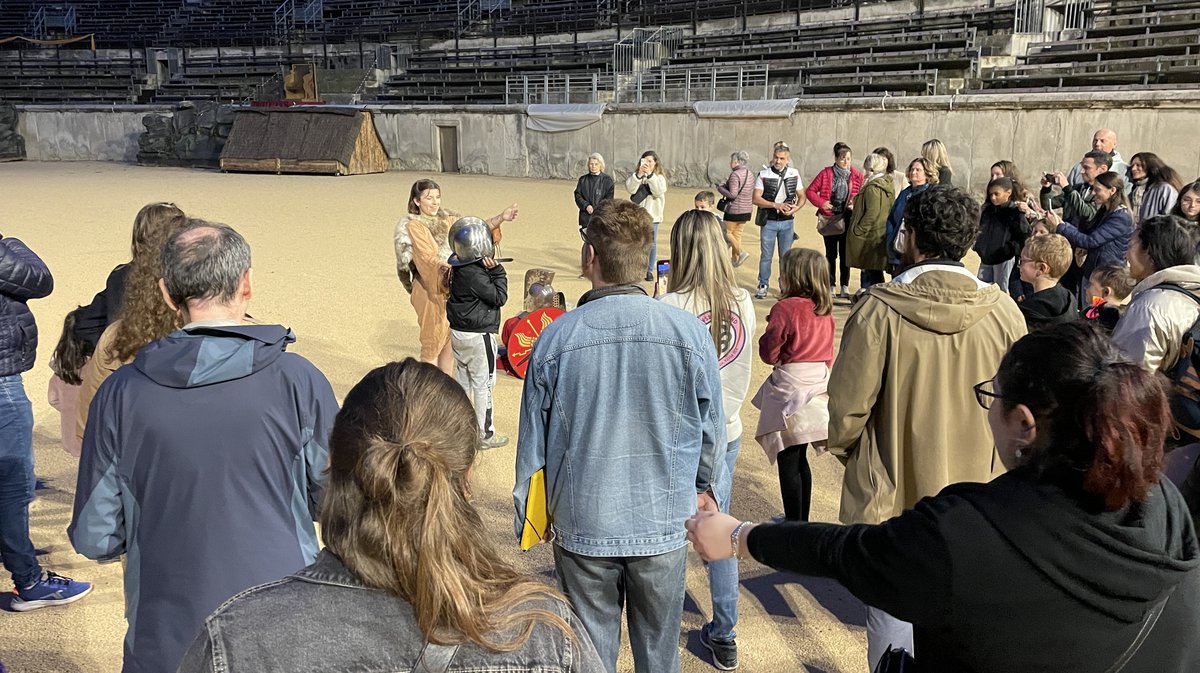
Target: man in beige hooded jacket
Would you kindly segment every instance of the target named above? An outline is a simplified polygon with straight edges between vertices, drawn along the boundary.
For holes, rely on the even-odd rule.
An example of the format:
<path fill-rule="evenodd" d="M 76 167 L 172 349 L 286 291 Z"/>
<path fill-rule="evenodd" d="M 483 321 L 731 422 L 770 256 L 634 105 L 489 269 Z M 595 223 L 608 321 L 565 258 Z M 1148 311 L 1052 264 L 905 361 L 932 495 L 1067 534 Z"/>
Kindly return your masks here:
<path fill-rule="evenodd" d="M 960 262 L 978 236 L 980 207 L 968 194 L 955 188 L 935 186 L 910 198 L 896 244 L 907 267 L 892 282 L 873 286 L 862 295 L 849 316 L 829 384 L 829 449 L 846 464 L 839 520 L 846 524 L 876 524 L 895 516 L 952 483 L 968 481 L 985 482 L 1002 472 L 984 409 L 978 405 L 971 386 L 993 378 L 1005 351 L 1027 331 L 1017 304 L 995 285 L 982 283 Z M 890 646 L 913 650 L 911 625 L 868 606 L 868 654 L 870 671 Z"/>

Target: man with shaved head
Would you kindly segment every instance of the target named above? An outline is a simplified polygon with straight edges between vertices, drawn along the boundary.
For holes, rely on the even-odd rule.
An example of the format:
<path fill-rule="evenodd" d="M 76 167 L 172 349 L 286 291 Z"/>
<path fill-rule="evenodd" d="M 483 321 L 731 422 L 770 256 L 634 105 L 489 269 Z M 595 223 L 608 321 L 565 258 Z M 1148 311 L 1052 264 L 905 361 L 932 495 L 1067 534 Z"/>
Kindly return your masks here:
<path fill-rule="evenodd" d="M 226 225 L 194 221 L 169 239 L 160 255 L 163 277 L 159 282 L 166 304 L 179 312 L 184 328 L 142 348 L 131 364 L 121 367 L 100 386 L 92 403 L 84 437 L 70 538 L 78 553 L 103 562 L 125 556 L 126 632 L 123 673 L 173 672 L 207 616 L 229 598 L 250 587 L 284 577 L 314 561 L 318 547 L 313 523 L 328 461 L 328 437 L 338 407 L 329 382 L 309 361 L 285 350 L 296 338 L 280 325 L 245 324 L 246 310 L 252 294 L 250 249 L 243 237 Z"/>
<path fill-rule="evenodd" d="M 1094 133 L 1092 141 L 1092 151 L 1109 153 L 1113 159 L 1108 170 L 1118 173 L 1122 178 L 1126 178 L 1127 166 L 1116 147 L 1117 143 L 1117 134 L 1110 129 L 1102 128 Z M 1082 161 L 1073 166 L 1068 175 L 1068 180 L 1071 185 L 1082 186 L 1087 183 L 1083 171 Z"/>

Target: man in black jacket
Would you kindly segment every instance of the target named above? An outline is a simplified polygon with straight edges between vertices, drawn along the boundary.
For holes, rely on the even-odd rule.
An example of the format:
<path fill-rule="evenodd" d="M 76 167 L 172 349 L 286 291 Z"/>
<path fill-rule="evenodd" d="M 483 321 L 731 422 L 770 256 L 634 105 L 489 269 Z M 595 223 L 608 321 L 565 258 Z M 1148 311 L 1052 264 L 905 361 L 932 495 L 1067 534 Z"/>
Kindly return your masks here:
<path fill-rule="evenodd" d="M 503 266 L 493 260 L 494 250 L 486 230 L 473 237 L 470 231 L 465 231 L 458 237 L 453 229 L 451 235 L 455 254 L 451 256 L 450 263 L 453 268 L 447 305 L 447 314 L 451 329 L 451 342 L 456 363 L 457 379 L 473 402 L 480 430 L 482 446 L 486 449 L 502 447 L 508 443 L 508 438 L 495 433 L 492 403 L 492 392 L 496 378 L 497 351 L 496 336 L 500 328 L 500 309 L 507 301 L 507 277 Z"/>
<path fill-rule="evenodd" d="M 53 279 L 45 263 L 17 238 L 1 238 L 0 243 L 0 556 L 11 575 L 16 589 L 11 605 L 15 611 L 26 611 L 48 606 L 68 604 L 84 597 L 91 591 L 91 585 L 44 571 L 37 561 L 29 533 L 29 505 L 33 499 L 35 480 L 33 465 L 32 431 L 33 423 L 31 405 L 25 393 L 21 374 L 32 368 L 36 357 L 37 331 L 34 317 L 26 304 L 28 300 L 49 296 L 53 288 Z"/>

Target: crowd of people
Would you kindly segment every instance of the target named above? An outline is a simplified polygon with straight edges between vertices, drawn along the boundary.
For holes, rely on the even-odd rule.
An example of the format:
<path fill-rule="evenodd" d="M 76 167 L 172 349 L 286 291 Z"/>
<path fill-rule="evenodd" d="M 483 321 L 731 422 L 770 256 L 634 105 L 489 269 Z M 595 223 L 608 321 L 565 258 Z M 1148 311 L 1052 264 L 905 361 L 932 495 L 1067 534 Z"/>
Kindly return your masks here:
<path fill-rule="evenodd" d="M 579 271 L 592 287 L 539 334 L 525 367 L 515 454 L 514 527 L 519 540 L 539 508 L 551 524 L 537 533 L 553 550 L 555 586 L 523 576 L 487 538 L 471 491 L 476 456 L 510 441 L 496 432 L 491 405 L 508 279 L 498 248 L 516 205 L 485 221 L 442 209 L 440 185 L 416 181 L 394 236 L 398 273 L 420 326 L 420 355 L 367 373 L 339 405 L 323 373 L 289 348 L 293 332 L 251 319 L 251 249 L 236 229 L 188 216 L 170 203 L 149 204 L 135 218 L 130 262 L 116 267 L 92 303 L 69 314 L 53 358 L 50 397 L 62 414 L 63 447 L 81 460 L 68 539 L 87 558 L 123 563 L 127 621 L 125 673 L 281 670 L 562 670 L 616 673 L 624 614 L 637 673 L 678 671 L 688 542 L 705 561 L 712 609 L 698 636 L 718 670 L 736 670 L 740 559 L 839 581 L 866 604 L 867 671 L 883 661 L 913 659 L 923 671 L 1192 671 L 1200 667 L 1200 649 L 1188 636 L 1200 628 L 1200 473 L 1193 467 L 1178 489 L 1162 472 L 1173 451 L 1200 438 L 1200 404 L 1180 392 L 1200 364 L 1193 337 L 1200 334 L 1200 181 L 1186 184 L 1152 152 L 1135 153 L 1126 168 L 1111 130 L 1101 129 L 1075 168 L 1043 174 L 1035 194 L 1010 160 L 993 164 L 983 204 L 957 187 L 945 144 L 930 139 L 902 174 L 887 147 L 867 152 L 860 170 L 845 143 L 806 188 L 783 141 L 756 175 L 745 151 L 731 154 L 729 177 L 672 222 L 664 293 L 651 297 L 644 283 L 662 275 L 654 240 L 665 215 L 666 169 L 655 151 L 643 152 L 619 199 L 602 155 L 592 154 L 575 191 L 581 238 Z M 16 587 L 11 606 L 18 611 L 68 604 L 89 596 L 91 585 L 41 568 L 29 538 L 28 508 L 33 495 L 32 416 L 20 374 L 32 367 L 38 334 L 26 302 L 50 294 L 52 274 L 36 253 L 14 238 L 0 238 L 0 416 L 0 551 Z M 774 522 L 741 522 L 731 514 L 746 397 L 759 412 L 752 436 L 778 470 L 782 514 Z M 811 522 L 811 452 L 830 452 L 844 464 L 838 524 Z M 733 271 L 750 257 L 741 242 L 751 219 L 762 231 L 756 290 L 739 287 Z M 794 247 L 796 213 L 814 207 L 825 250 Z M 524 290 L 525 313 L 557 294 L 536 273 Z M 767 299 L 774 276 L 780 293 L 759 331 L 754 301 Z M 838 346 L 833 306 L 839 297 L 853 302 Z M 758 358 L 772 369 L 764 381 L 751 380 L 756 337 Z M 849 268 L 859 269 L 859 291 L 851 298 Z M 981 260 L 976 273 L 962 262 L 972 250 Z"/>

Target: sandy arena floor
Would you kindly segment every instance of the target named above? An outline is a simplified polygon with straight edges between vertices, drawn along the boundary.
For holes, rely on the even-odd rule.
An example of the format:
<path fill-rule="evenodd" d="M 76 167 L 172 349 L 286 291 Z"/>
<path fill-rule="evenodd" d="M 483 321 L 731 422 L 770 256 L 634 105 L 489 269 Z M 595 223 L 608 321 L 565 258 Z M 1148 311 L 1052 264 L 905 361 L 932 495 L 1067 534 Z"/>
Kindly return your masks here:
<path fill-rule="evenodd" d="M 425 175 L 403 173 L 350 177 L 242 175 L 97 163 L 0 163 L 0 234 L 21 238 L 47 261 L 57 280 L 52 297 L 31 303 L 42 332 L 37 364 L 24 380 L 34 408 L 37 473 L 50 484 L 32 505 L 31 526 L 35 546 L 49 550 L 42 562 L 57 572 L 96 583 L 94 594 L 74 606 L 0 615 L 0 660 L 14 673 L 112 673 L 120 670 L 124 621 L 120 565 L 98 565 L 74 553 L 64 535 L 71 513 L 77 463 L 59 447 L 59 416 L 47 403 L 48 362 L 66 313 L 101 289 L 111 267 L 128 260 L 131 224 L 136 211 L 148 201 L 174 201 L 189 214 L 227 223 L 241 231 L 253 246 L 256 294 L 250 310 L 259 319 L 291 326 L 299 337 L 294 350 L 312 360 L 329 377 L 339 398 L 372 367 L 418 353 L 416 318 L 396 277 L 391 237 L 412 182 Z M 778 574 L 749 560 L 742 567 L 741 616 L 737 634 L 742 671 L 856 672 L 865 670 L 865 620 L 861 604 L 833 581 Z M 439 175 L 446 207 L 487 218 L 517 201 L 521 217 L 505 227 L 504 253 L 517 261 L 507 265 L 512 293 L 505 317 L 519 311 L 523 272 L 536 265 L 557 271 L 556 285 L 574 303 L 587 288 L 577 277 L 579 248 L 572 182 Z M 512 538 L 513 447 L 482 454 L 474 491 L 488 523 L 485 534 L 523 567 L 550 580 L 553 559 L 544 545 L 522 555 Z M 742 519 L 764 520 L 782 511 L 776 473 L 752 438 L 758 412 L 747 401 L 742 410 L 746 433 L 734 487 L 733 513 Z M 698 557 L 691 555 L 686 613 L 680 631 L 684 672 L 713 671 L 697 634 L 710 612 L 707 578 Z M 814 520 L 835 521 L 842 467 L 827 455 L 814 459 Z M 501 377 L 495 392 L 498 431 L 516 438 L 521 381 Z M 758 228 L 748 225 L 745 242 L 753 257 L 736 272 L 742 286 L 753 290 L 758 258 Z M 808 207 L 798 227 L 801 244 L 823 250 Z M 667 220 L 691 206 L 694 188 L 669 192 Z M 757 302 L 759 335 L 772 301 Z M 756 362 L 751 393 L 770 371 Z M 669 225 L 659 235 L 660 258 L 668 255 Z M 632 659 L 624 648 L 619 669 L 632 671 Z M 848 310 L 844 302 L 834 311 L 840 328 Z"/>

